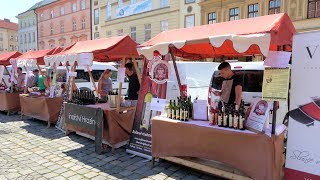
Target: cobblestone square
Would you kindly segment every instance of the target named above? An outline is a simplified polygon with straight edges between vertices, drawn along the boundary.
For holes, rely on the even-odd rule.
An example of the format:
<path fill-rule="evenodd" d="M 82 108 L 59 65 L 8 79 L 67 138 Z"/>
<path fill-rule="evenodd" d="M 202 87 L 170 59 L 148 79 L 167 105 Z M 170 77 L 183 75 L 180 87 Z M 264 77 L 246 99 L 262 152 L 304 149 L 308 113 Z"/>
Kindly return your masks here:
<path fill-rule="evenodd" d="M 0 113 L 0 180 L 11 179 L 76 179 L 148 179 L 152 180 L 169 179 L 221 179 L 200 172 L 165 161 L 156 162 L 154 167 L 151 166 L 151 162 L 137 156 L 133 157 L 125 152 L 125 147 L 117 149 L 113 154 L 110 150 L 103 155 L 99 155 L 94 152 L 94 143 L 92 140 L 73 134 L 66 136 L 54 127 L 47 128 L 45 122 L 26 118 L 21 122 L 20 116 L 16 115 L 7 116 L 3 113 Z"/>

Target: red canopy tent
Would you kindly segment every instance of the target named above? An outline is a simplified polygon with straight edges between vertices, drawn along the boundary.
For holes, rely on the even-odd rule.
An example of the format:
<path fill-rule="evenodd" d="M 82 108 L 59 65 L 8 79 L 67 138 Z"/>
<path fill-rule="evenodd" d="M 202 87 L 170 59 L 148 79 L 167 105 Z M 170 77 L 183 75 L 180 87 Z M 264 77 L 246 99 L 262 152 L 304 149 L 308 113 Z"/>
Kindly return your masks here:
<path fill-rule="evenodd" d="M 278 14 L 259 17 L 226 22 L 181 29 L 176 29 L 162 32 L 150 40 L 139 46 L 138 53 L 143 55 L 148 59 L 152 59 L 154 51 L 158 51 L 160 54 L 164 55 L 169 52 L 169 46 L 173 48 L 174 54 L 176 56 L 188 58 L 202 58 L 228 56 L 237 56 L 259 54 L 266 56 L 269 50 L 276 50 L 277 46 L 284 45 L 292 45 L 292 36 L 296 31 L 288 15 L 284 13 Z"/>
<path fill-rule="evenodd" d="M 80 41 L 76 43 L 67 49 L 57 54 L 50 56 L 44 57 L 47 65 L 55 62 L 59 64 L 67 62 L 81 60 L 80 54 L 91 54 L 91 57 L 86 56 L 86 58 L 93 58 L 90 60 L 101 61 L 118 61 L 122 59 L 122 58 L 126 58 L 139 57 L 136 47 L 137 43 L 128 36 L 119 36 L 115 37 L 98 39 L 94 40 Z M 73 62 L 70 63 L 73 64 Z"/>
<path fill-rule="evenodd" d="M 23 54 L 17 58 L 14 59 L 18 61 L 18 65 L 20 60 L 20 64 L 23 63 L 21 64 L 28 65 L 26 64 L 31 63 L 39 65 L 44 65 L 44 56 L 48 55 L 52 55 L 58 53 L 63 50 L 59 47 L 57 47 L 50 50 L 43 50 L 33 51 L 29 51 Z M 34 62 L 31 62 L 32 61 Z"/>
<path fill-rule="evenodd" d="M 0 65 L 4 65 L 5 66 L 10 65 L 10 59 L 12 58 L 16 58 L 20 56 L 21 54 L 20 52 L 16 51 L 12 52 L 9 52 L 0 54 Z"/>

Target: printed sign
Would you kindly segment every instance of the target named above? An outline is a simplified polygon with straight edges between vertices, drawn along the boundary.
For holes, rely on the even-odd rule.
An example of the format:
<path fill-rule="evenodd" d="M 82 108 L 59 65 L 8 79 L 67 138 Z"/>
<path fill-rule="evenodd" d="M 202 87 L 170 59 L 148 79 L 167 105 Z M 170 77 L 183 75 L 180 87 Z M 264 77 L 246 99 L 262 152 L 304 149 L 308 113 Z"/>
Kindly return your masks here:
<path fill-rule="evenodd" d="M 125 75 L 125 70 L 127 69 L 123 68 L 119 68 L 117 74 L 117 82 L 120 83 L 124 83 Z"/>
<path fill-rule="evenodd" d="M 143 0 L 143 1 L 132 4 L 125 6 L 120 6 L 116 11 L 116 17 L 119 18 L 120 18 L 132 15 L 141 13 L 152 10 L 152 0 Z"/>
<path fill-rule="evenodd" d="M 264 73 L 263 79 L 262 98 L 263 100 L 272 101 L 286 101 L 288 97 L 289 83 L 290 73 L 290 69 L 288 68 L 265 68 Z"/>
<path fill-rule="evenodd" d="M 4 66 L 0 65 L 0 85 L 1 83 L 3 78 L 4 70 L 5 70 Z"/>
<path fill-rule="evenodd" d="M 269 51 L 268 56 L 264 62 L 264 65 L 267 66 L 279 68 L 287 68 L 290 60 L 291 54 L 291 52 L 279 51 Z"/>
<path fill-rule="evenodd" d="M 195 100 L 193 103 L 193 118 L 197 120 L 208 120 L 208 116 L 207 101 L 205 100 Z"/>
<path fill-rule="evenodd" d="M 130 137 L 130 142 L 128 147 L 127 152 L 149 159 L 151 159 L 151 137 L 152 117 L 159 114 L 158 110 L 163 109 L 153 106 L 152 108 L 152 100 L 156 100 L 152 97 L 158 97 L 160 101 L 160 99 L 166 99 L 166 83 L 162 84 L 158 84 L 151 80 L 149 76 L 148 66 L 150 66 L 151 61 L 145 60 L 141 86 L 140 87 L 140 91 L 136 111 L 133 129 L 132 133 Z M 150 109 L 155 108 L 155 110 Z"/>
<path fill-rule="evenodd" d="M 254 100 L 251 105 L 251 109 L 250 113 L 246 122 L 246 128 L 255 132 L 262 132 L 265 125 L 268 119 L 269 119 L 270 107 L 268 102 L 264 100 L 258 99 L 254 99 Z"/>
<path fill-rule="evenodd" d="M 291 77 L 290 104 L 288 135 L 286 158 L 286 162 L 285 179 L 292 179 L 313 180 L 320 179 L 320 144 L 317 138 L 320 137 L 320 86 L 318 78 L 320 77 L 320 31 L 313 31 L 311 32 L 301 33 L 294 35 L 293 42 L 292 76 Z"/>

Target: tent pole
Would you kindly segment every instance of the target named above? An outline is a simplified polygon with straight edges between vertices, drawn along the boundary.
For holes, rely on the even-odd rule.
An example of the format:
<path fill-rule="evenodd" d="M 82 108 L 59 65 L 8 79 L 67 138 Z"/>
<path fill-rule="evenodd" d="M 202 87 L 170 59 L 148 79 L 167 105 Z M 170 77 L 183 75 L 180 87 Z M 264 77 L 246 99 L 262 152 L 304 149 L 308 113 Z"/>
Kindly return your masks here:
<path fill-rule="evenodd" d="M 96 85 L 91 71 L 90 70 L 89 66 L 86 67 L 91 81 L 93 84 L 94 89 L 97 94 L 97 96 L 99 96 L 98 91 L 98 89 Z"/>
<path fill-rule="evenodd" d="M 71 87 L 71 91 L 69 97 L 69 99 L 72 99 L 73 91 L 75 83 L 74 84 L 75 77 L 73 77 L 70 79 Z M 71 72 L 75 72 L 76 70 L 76 62 L 75 62 L 72 68 Z"/>
<path fill-rule="evenodd" d="M 5 67 L 4 65 L 5 69 L 9 75 L 10 80 L 12 75 L 11 73 L 10 73 L 6 66 Z M 11 88 L 10 92 L 13 93 L 13 82 L 11 80 Z M 15 78 L 15 77 L 14 76 L 14 78 Z"/>
<path fill-rule="evenodd" d="M 118 95 L 117 100 L 118 98 L 117 107 L 117 111 L 119 114 L 120 108 L 121 99 L 122 91 L 122 83 L 119 83 Z M 123 57 L 121 63 L 121 68 L 124 68 L 126 61 L 125 57 Z"/>
<path fill-rule="evenodd" d="M 182 90 L 182 87 L 180 78 L 178 70 L 176 63 L 176 58 L 173 53 L 172 49 L 170 47 L 170 52 L 169 50 L 172 59 L 175 72 L 179 87 L 180 95 L 182 97 L 184 97 Z"/>
<path fill-rule="evenodd" d="M 133 57 L 132 56 L 132 60 L 136 71 L 139 82 L 141 85 L 141 74 L 139 69 L 138 66 L 136 59 Z"/>

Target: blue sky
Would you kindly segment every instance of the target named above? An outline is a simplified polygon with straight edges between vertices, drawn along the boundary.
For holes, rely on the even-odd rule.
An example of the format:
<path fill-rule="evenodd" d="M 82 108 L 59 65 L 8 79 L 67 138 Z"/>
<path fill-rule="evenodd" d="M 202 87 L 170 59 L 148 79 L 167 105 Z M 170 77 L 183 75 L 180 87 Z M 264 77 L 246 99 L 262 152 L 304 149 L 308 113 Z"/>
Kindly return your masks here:
<path fill-rule="evenodd" d="M 0 7 L 0 19 L 6 18 L 10 19 L 11 22 L 18 22 L 17 18 L 15 18 L 15 16 L 27 10 L 36 3 L 40 1 L 41 0 L 2 0 L 2 4 L 3 3 Z"/>

